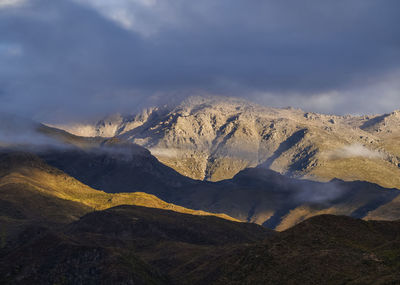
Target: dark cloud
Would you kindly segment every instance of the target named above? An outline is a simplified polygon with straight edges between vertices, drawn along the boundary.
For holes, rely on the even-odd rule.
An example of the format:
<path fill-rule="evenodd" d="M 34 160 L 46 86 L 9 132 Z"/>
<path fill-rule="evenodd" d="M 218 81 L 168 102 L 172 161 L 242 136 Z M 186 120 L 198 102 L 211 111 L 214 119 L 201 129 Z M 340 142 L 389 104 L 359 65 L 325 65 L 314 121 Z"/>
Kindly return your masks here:
<path fill-rule="evenodd" d="M 32 0 L 13 7 L 0 8 L 0 97 L 2 110 L 27 114 L 41 120 L 79 119 L 118 110 L 131 112 L 156 100 L 166 100 L 187 95 L 207 93 L 239 96 L 276 105 L 294 105 L 329 112 L 378 112 L 400 105 L 399 87 L 400 51 L 400 1 L 383 1 L 361 0 L 339 1 L 248 1 L 230 0 L 210 1 L 158 0 L 72 1 Z"/>

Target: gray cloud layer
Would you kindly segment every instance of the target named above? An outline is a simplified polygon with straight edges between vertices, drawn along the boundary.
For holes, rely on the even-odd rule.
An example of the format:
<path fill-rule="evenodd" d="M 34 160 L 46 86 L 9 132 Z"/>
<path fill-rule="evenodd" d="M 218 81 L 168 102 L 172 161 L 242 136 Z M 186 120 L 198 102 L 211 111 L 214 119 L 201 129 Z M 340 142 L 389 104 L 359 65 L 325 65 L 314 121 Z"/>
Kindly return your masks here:
<path fill-rule="evenodd" d="M 293 105 L 318 111 L 342 113 L 383 112 L 400 107 L 400 16 L 400 2 L 395 0 L 380 1 L 376 0 L 322 1 L 318 0 L 286 1 L 205 0 L 201 1 L 169 0 L 63 0 L 19 0 L 0 8 L 0 109 L 32 116 L 40 120 L 78 119 L 115 111 L 132 111 L 157 100 L 163 100 L 202 93 L 244 97 L 261 102 L 278 106 Z"/>

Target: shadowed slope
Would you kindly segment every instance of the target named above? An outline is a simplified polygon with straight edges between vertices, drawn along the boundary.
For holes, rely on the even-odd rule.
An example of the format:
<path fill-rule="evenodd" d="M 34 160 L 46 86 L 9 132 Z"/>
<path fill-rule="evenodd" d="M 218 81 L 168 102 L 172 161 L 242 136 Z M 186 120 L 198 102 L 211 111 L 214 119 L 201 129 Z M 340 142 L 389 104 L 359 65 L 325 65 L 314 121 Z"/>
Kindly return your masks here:
<path fill-rule="evenodd" d="M 95 190 L 73 178 L 61 171 L 48 165 L 43 161 L 33 154 L 17 152 L 2 152 L 0 155 L 0 189 L 2 192 L 1 200 L 8 205 L 13 205 L 20 201 L 19 207 L 24 207 L 27 212 L 30 204 L 32 209 L 32 214 L 39 211 L 43 214 L 47 214 L 50 217 L 61 213 L 64 209 L 61 207 L 60 211 L 54 211 L 57 205 L 63 204 L 68 205 L 66 212 L 71 211 L 67 216 L 72 217 L 79 216 L 86 212 L 100 209 L 104 209 L 123 204 L 144 206 L 172 210 L 187 213 L 201 215 L 213 215 L 202 211 L 196 211 L 164 202 L 156 197 L 152 195 L 140 192 L 111 194 L 101 191 Z M 30 196 L 35 197 L 35 200 L 24 198 Z M 221 217 L 233 219 L 227 216 L 222 214 Z M 72 208 L 76 208 L 76 211 L 72 211 Z M 37 206 L 33 201 L 38 202 Z M 43 210 L 49 207 L 48 211 Z M 73 213 L 77 211 L 77 215 Z"/>
<path fill-rule="evenodd" d="M 129 238 L 131 236 L 146 240 L 150 239 L 165 240 L 180 242 L 185 242 L 202 245 L 222 245 L 232 243 L 239 243 L 259 241 L 274 232 L 255 224 L 235 222 L 229 221 L 218 217 L 206 216 L 196 216 L 162 209 L 158 209 L 138 206 L 130 206 L 124 205 L 115 207 L 102 211 L 98 211 L 90 213 L 82 217 L 68 227 L 68 232 L 73 232 L 74 234 L 95 233 Z"/>
<path fill-rule="evenodd" d="M 0 253 L 0 281 L 12 282 L 17 280 L 24 285 L 32 282 L 43 284 L 59 282 L 69 284 L 83 283 L 142 284 L 176 284 L 181 277 L 170 273 L 179 268 L 184 268 L 185 264 L 199 258 L 204 261 L 208 254 L 216 254 L 223 246 L 259 242 L 270 236 L 273 232 L 257 225 L 233 222 L 215 217 L 196 216 L 158 209 L 135 206 L 120 206 L 102 211 L 98 211 L 87 214 L 77 221 L 57 231 L 36 228 L 28 229 Z"/>
<path fill-rule="evenodd" d="M 73 237 L 65 235 L 61 232 L 53 232 L 45 229 L 31 228 L 20 234 L 19 246 L 14 249 L 7 249 L 0 253 L 0 283 L 5 284 L 135 284 L 144 285 L 171 284 L 168 279 L 162 276 L 132 253 L 125 249 L 104 247 L 95 243 L 95 239 L 90 243 L 85 243 Z"/>
<path fill-rule="evenodd" d="M 283 230 L 309 217 L 320 214 L 332 214 L 349 215 L 360 218 L 365 217 L 371 211 L 392 201 L 400 192 L 395 189 L 386 189 L 375 184 L 358 182 L 346 182 L 337 180 L 327 183 L 316 182 L 289 178 L 262 167 L 243 170 L 232 179 L 214 183 L 210 182 L 192 180 L 183 176 L 163 165 L 141 147 L 135 145 L 135 151 L 130 151 L 129 145 L 115 147 L 105 146 L 100 149 L 84 150 L 55 150 L 40 154 L 49 163 L 88 185 L 113 193 L 120 191 L 143 191 L 155 195 L 168 202 L 188 208 L 201 210 L 216 213 L 225 213 L 240 220 L 255 222 L 279 230 Z"/>
<path fill-rule="evenodd" d="M 321 215 L 310 219 L 259 244 L 230 250 L 200 266 L 195 271 L 191 272 L 188 278 L 193 278 L 192 284 L 352 284 L 396 284 L 400 282 L 400 265 L 398 261 L 400 256 L 400 224 L 396 222 L 381 222 L 357 220 L 349 217 L 339 216 Z"/>
<path fill-rule="evenodd" d="M 131 144 L 122 145 L 114 144 L 108 144 L 98 148 L 93 148 L 89 150 L 77 149 L 71 149 L 65 150 L 55 149 L 41 153 L 40 155 L 46 162 L 55 167 L 60 169 L 88 185 L 94 188 L 103 190 L 110 193 L 143 191 L 144 192 L 152 193 L 160 197 L 166 197 L 168 190 L 185 185 L 192 184 L 197 182 L 181 175 L 172 169 L 162 164 L 145 149 L 139 146 Z"/>
<path fill-rule="evenodd" d="M 0 251 L 0 282 L 13 282 L 17 280 L 23 285 L 33 281 L 39 284 L 62 282 L 69 284 L 83 283 L 154 284 L 348 284 L 396 284 L 400 282 L 400 222 L 365 221 L 343 216 L 322 215 L 311 218 L 281 233 L 274 233 L 254 224 L 232 222 L 214 217 L 195 216 L 157 209 L 134 206 L 120 206 L 91 213 L 61 229 L 54 231 L 37 228 L 28 229 L 4 249 Z"/>

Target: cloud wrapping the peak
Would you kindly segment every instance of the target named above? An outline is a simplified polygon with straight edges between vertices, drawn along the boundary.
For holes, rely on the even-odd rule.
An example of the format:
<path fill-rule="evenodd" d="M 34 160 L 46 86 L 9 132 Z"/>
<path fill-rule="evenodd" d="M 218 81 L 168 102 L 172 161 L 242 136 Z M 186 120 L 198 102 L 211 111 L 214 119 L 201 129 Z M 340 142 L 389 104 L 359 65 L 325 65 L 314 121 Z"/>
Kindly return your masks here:
<path fill-rule="evenodd" d="M 28 114 L 39 120 L 52 121 L 75 120 L 119 111 L 132 113 L 147 105 L 192 95 L 210 94 L 241 97 L 276 106 L 294 105 L 308 110 L 335 113 L 387 112 L 399 108 L 400 40 L 399 19 L 400 2 L 395 0 L 379 1 L 368 0 L 330 1 L 243 1 L 129 0 L 68 0 L 62 1 L 32 0 L 22 5 L 13 5 L 12 9 L 0 9 L 0 110 Z M 0 3 L 23 3 L 19 1 L 7 0 Z"/>

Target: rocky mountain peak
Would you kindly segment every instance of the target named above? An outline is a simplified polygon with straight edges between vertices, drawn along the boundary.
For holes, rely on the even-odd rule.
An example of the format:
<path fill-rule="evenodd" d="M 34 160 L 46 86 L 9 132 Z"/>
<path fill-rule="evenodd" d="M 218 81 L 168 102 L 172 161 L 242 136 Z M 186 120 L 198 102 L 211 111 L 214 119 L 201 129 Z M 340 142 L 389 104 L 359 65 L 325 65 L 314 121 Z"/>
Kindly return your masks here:
<path fill-rule="evenodd" d="M 400 129 L 399 111 L 380 116 L 340 116 L 307 112 L 292 108 L 273 108 L 260 105 L 239 98 L 219 97 L 204 97 L 194 96 L 186 99 L 178 105 L 150 108 L 129 116 L 118 116 L 98 122 L 88 134 L 114 136 L 140 145 L 150 150 L 159 160 L 182 174 L 195 179 L 216 181 L 231 178 L 241 170 L 263 164 L 276 171 L 298 177 L 307 177 L 319 180 L 327 180 L 337 177 L 343 179 L 359 179 L 379 183 L 388 186 L 381 178 L 374 178 L 369 169 L 377 163 L 393 175 L 400 174 L 397 161 L 400 156 L 400 149 L 394 148 L 386 138 Z M 350 177 L 341 165 L 345 160 L 351 160 L 350 165 L 356 164 L 360 171 L 355 177 Z M 361 161 L 367 159 L 367 163 Z"/>

